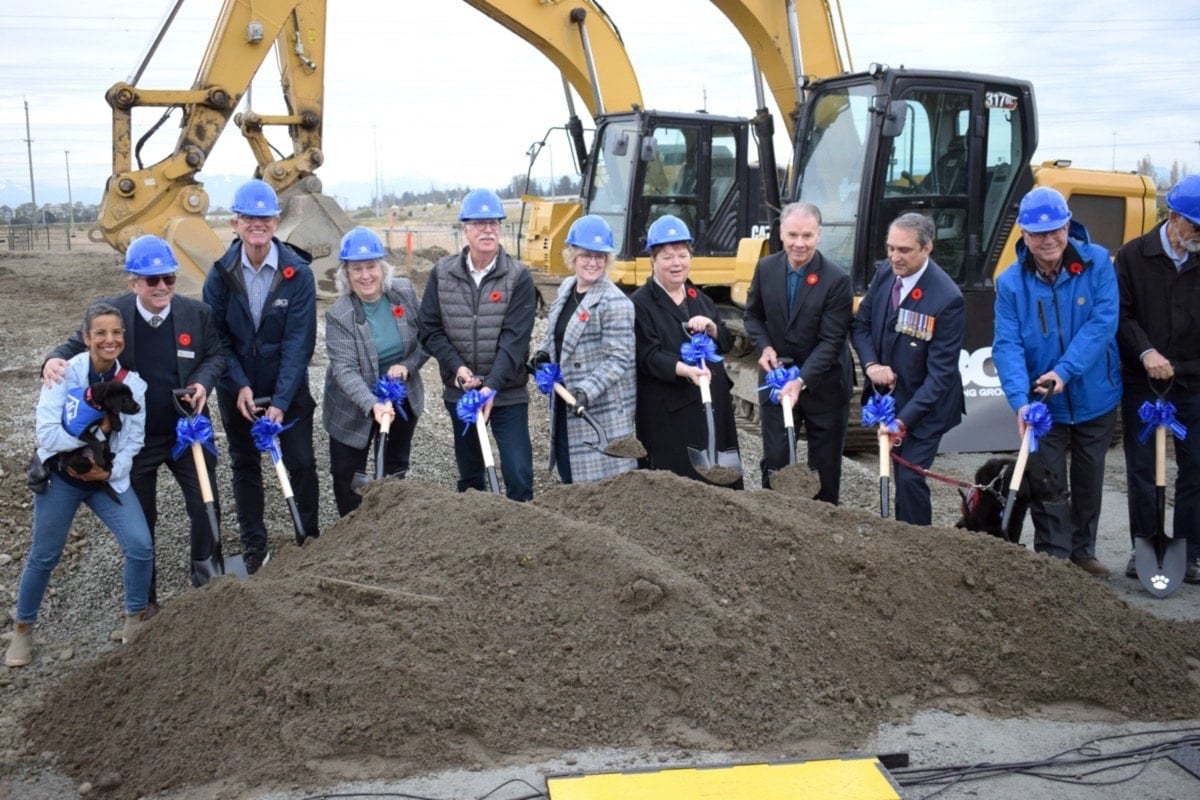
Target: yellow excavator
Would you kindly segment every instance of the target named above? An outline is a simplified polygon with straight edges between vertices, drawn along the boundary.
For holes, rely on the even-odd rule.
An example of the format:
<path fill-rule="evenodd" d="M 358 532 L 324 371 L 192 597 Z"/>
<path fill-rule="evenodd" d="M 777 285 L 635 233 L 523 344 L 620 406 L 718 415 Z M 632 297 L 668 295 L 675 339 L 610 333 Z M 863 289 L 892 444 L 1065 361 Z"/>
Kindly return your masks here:
<path fill-rule="evenodd" d="M 322 140 L 326 0 L 257 0 L 253 3 L 224 0 L 195 80 L 189 89 L 143 89 L 136 86 L 184 1 L 174 0 L 130 80 L 111 86 L 105 97 L 112 110 L 113 169 L 102 198 L 98 219 L 88 235 L 94 241 L 105 241 L 122 252 L 135 237 L 155 233 L 172 244 L 188 277 L 200 280 L 225 248 L 205 219 L 210 200 L 197 176 L 231 116 L 249 144 L 257 163 L 255 174 L 276 189 L 283 211 L 278 237 L 313 254 L 318 276 L 332 265 L 335 245 L 352 225 L 335 201 L 324 195 L 315 171 L 323 161 Z M 287 115 L 260 115 L 251 110 L 234 113 L 274 43 L 277 55 Z M 181 111 L 180 132 L 172 153 L 156 163 L 144 166 L 139 155 L 143 145 L 176 110 Z M 139 141 L 133 141 L 133 110 L 147 106 L 167 109 L 160 119 Z M 274 150 L 263 132 L 270 126 L 286 126 L 292 141 L 293 152 L 286 156 Z"/>
<path fill-rule="evenodd" d="M 1015 447 L 1015 432 L 990 356 L 995 276 L 1015 259 L 1017 204 L 1033 186 L 1053 186 L 1066 196 L 1074 214 L 1096 240 L 1114 252 L 1124 242 L 1150 229 L 1156 223 L 1155 188 L 1146 176 L 1072 168 L 1067 160 L 1030 164 L 1037 145 L 1037 117 L 1033 86 L 1027 81 L 990 75 L 871 66 L 853 73 L 838 0 L 711 0 L 735 27 L 753 55 L 760 110 L 752 126 L 759 137 L 760 165 L 746 164 L 742 137 L 749 120 L 675 118 L 646 111 L 600 115 L 584 165 L 581 197 L 575 203 L 538 205 L 527 238 L 526 260 L 553 273 L 567 228 L 579 213 L 601 214 L 618 233 L 618 259 L 613 278 L 629 288 L 641 284 L 650 273 L 642 248 L 645 227 L 660 213 L 674 213 L 691 223 L 699 241 L 691 277 L 718 300 L 743 305 L 757 260 L 771 250 L 771 226 L 781 204 L 800 199 L 817 204 L 823 215 L 822 253 L 847 269 L 861 294 L 885 252 L 886 226 L 901 213 L 914 210 L 934 219 L 937 235 L 933 256 L 961 285 L 968 306 L 968 332 L 961 359 L 970 425 L 962 425 L 943 438 L 942 449 L 954 451 L 1006 450 Z M 760 77 L 765 76 L 794 147 L 786 189 L 777 195 L 770 188 L 775 170 L 770 146 L 761 146 L 769 126 Z M 748 413 L 758 406 L 757 371 L 737 370 L 736 393 Z"/>

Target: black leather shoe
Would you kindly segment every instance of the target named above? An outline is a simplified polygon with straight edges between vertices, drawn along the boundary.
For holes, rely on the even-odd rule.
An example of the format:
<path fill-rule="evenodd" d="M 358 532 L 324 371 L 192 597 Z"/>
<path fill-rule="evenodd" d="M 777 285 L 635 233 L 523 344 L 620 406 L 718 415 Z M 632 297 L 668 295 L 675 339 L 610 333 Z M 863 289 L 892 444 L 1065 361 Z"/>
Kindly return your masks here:
<path fill-rule="evenodd" d="M 1188 563 L 1184 578 L 1184 582 L 1190 584 L 1200 584 L 1200 559 L 1196 559 Z"/>
<path fill-rule="evenodd" d="M 1128 578 L 1137 579 L 1138 575 L 1136 565 L 1136 554 L 1131 554 L 1125 568 L 1124 574 Z"/>
<path fill-rule="evenodd" d="M 246 569 L 248 575 L 253 575 L 270 560 L 270 555 L 268 551 L 250 550 L 243 553 L 243 559 Z"/>

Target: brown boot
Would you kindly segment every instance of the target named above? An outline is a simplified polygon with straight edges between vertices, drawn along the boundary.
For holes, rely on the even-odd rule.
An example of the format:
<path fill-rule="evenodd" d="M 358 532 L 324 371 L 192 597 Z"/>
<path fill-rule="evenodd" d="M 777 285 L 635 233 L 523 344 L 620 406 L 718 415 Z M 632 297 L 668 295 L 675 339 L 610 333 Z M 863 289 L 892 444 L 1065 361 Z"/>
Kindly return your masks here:
<path fill-rule="evenodd" d="M 33 626 L 29 623 L 17 623 L 13 632 L 11 641 L 5 655 L 5 666 L 10 667 L 22 667 L 27 665 L 32 661 L 33 643 Z"/>
<path fill-rule="evenodd" d="M 123 644 L 129 644 L 137 637 L 147 618 L 147 614 L 145 609 L 135 614 L 126 614 L 125 621 L 121 639 Z"/>

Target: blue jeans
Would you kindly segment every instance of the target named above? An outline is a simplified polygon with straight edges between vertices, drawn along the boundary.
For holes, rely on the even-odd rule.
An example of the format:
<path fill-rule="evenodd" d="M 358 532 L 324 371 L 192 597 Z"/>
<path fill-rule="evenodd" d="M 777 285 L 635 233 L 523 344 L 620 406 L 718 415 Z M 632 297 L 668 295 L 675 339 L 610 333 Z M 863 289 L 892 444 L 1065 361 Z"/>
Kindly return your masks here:
<path fill-rule="evenodd" d="M 52 572 L 57 565 L 65 546 L 69 530 L 80 504 L 86 504 L 113 533 L 124 556 L 123 578 L 126 614 L 135 614 L 146 608 L 153 565 L 153 547 L 148 527 L 135 494 L 129 490 L 118 494 L 122 501 L 118 504 L 103 491 L 78 488 L 61 479 L 56 473 L 52 473 L 47 490 L 44 494 L 34 494 L 34 507 L 32 543 L 20 580 L 15 618 L 17 622 L 35 623 Z"/>
<path fill-rule="evenodd" d="M 533 480 L 532 449 L 529 435 L 527 403 L 493 407 L 488 420 L 499 451 L 500 465 L 507 497 L 517 502 L 530 501 L 533 496 Z M 459 474 L 457 487 L 460 492 L 470 489 L 487 490 L 486 472 L 478 436 L 473 429 L 463 435 L 463 423 L 457 417 L 454 403 L 447 402 L 446 406 L 453 422 L 455 453 Z"/>

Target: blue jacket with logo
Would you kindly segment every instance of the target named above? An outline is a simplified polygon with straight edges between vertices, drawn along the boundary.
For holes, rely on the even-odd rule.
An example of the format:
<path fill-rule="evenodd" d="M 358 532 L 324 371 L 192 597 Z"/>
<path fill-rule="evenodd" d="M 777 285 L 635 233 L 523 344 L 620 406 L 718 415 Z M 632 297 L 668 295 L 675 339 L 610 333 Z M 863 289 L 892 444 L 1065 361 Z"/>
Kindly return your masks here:
<path fill-rule="evenodd" d="M 1053 286 L 1036 275 L 1036 266 L 1023 241 L 1017 244 L 1017 259 L 996 281 L 995 325 L 992 355 L 1007 402 L 1016 411 L 1029 403 L 1033 380 L 1053 369 L 1065 381 L 1065 391 L 1051 396 L 1046 402 L 1055 424 L 1074 424 L 1092 420 L 1112 410 L 1120 400 L 1121 390 L 1116 334 L 1119 316 L 1119 291 L 1114 268 L 1106 248 L 1091 242 L 1084 226 L 1072 220 L 1062 267 Z"/>

